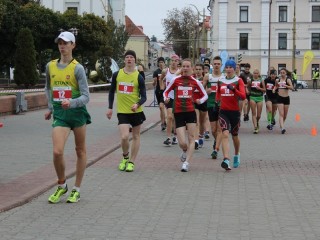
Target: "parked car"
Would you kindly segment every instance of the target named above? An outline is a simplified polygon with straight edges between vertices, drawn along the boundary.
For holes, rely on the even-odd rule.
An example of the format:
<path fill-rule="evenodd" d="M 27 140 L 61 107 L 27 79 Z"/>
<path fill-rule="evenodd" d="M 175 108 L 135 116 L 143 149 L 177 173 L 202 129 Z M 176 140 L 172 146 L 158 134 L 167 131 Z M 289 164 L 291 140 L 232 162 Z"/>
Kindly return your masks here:
<path fill-rule="evenodd" d="M 300 89 L 308 88 L 308 83 L 306 81 L 302 80 L 298 80 L 297 83 L 297 87 Z"/>

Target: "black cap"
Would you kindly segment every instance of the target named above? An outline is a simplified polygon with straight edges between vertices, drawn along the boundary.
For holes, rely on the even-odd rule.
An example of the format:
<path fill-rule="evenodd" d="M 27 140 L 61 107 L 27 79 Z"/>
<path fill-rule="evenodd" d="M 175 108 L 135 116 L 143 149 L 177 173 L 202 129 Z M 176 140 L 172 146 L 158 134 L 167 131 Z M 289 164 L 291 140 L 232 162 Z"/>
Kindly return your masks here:
<path fill-rule="evenodd" d="M 136 61 L 136 53 L 132 50 L 127 50 L 124 56 L 127 57 L 125 56 L 130 55 L 134 57 Z"/>
<path fill-rule="evenodd" d="M 165 62 L 164 58 L 163 57 L 159 57 L 157 61 L 159 64 L 160 61 Z"/>

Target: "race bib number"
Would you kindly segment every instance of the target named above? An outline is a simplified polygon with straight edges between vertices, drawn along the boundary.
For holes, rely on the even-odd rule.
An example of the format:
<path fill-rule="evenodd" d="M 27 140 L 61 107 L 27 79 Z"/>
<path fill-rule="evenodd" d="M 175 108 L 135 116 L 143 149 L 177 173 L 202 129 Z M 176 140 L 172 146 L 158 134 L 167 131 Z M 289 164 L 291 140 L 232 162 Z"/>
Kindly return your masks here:
<path fill-rule="evenodd" d="M 216 92 L 217 90 L 217 84 L 215 83 L 216 84 L 212 84 L 210 88 L 211 88 L 212 92 Z"/>
<path fill-rule="evenodd" d="M 221 96 L 234 96 L 234 95 L 233 91 L 232 91 L 227 88 L 227 86 L 221 86 Z"/>
<path fill-rule="evenodd" d="M 260 86 L 260 82 L 254 81 L 251 83 L 251 87 L 254 88 L 256 88 Z"/>
<path fill-rule="evenodd" d="M 179 86 L 178 89 L 177 94 L 178 98 L 191 98 L 192 96 L 192 87 L 187 87 Z"/>
<path fill-rule="evenodd" d="M 72 99 L 72 92 L 71 87 L 53 87 L 53 101 L 58 102 L 65 100 L 68 100 Z"/>
<path fill-rule="evenodd" d="M 267 83 L 267 87 L 266 85 L 267 90 L 272 90 L 274 87 L 274 85 L 270 83 Z"/>
<path fill-rule="evenodd" d="M 133 92 L 134 87 L 133 83 L 120 82 L 119 85 L 119 93 L 130 94 L 134 93 Z"/>
<path fill-rule="evenodd" d="M 279 82 L 279 88 L 283 88 L 282 89 L 287 87 L 285 85 L 287 84 L 284 82 Z"/>

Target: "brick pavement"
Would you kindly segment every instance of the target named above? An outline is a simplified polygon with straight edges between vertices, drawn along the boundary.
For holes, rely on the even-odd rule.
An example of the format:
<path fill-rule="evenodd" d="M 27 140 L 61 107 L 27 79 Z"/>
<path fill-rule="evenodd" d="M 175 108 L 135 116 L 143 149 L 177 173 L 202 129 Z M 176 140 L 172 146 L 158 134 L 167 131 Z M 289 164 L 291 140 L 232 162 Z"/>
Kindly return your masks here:
<path fill-rule="evenodd" d="M 271 132 L 266 129 L 265 110 L 260 124 L 261 130 L 258 135 L 252 134 L 252 123 L 242 123 L 240 132 L 241 146 L 241 167 L 226 173 L 220 166 L 220 160 L 210 160 L 211 143 L 207 140 L 203 149 L 196 151 L 188 173 L 180 173 L 179 151 L 178 146 L 166 147 L 161 145 L 166 136 L 157 126 L 145 132 L 142 136 L 142 145 L 134 173 L 118 172 L 117 165 L 122 152 L 118 149 L 108 154 L 87 169 L 81 190 L 82 198 L 79 203 L 70 205 L 63 202 L 53 205 L 47 204 L 47 198 L 53 189 L 39 196 L 29 203 L 0 214 L 0 229 L 1 239 L 165 239 L 243 239 L 248 240 L 277 239 L 306 239 L 311 240 L 320 239 L 320 219 L 319 136 L 312 137 L 310 133 L 312 126 L 320 127 L 320 113 L 318 109 L 319 95 L 308 90 L 291 93 L 291 104 L 286 125 L 287 131 L 286 135 L 281 135 L 278 126 Z M 302 121 L 295 122 L 295 116 L 299 112 Z M 73 178 L 67 182 L 72 186 Z"/>

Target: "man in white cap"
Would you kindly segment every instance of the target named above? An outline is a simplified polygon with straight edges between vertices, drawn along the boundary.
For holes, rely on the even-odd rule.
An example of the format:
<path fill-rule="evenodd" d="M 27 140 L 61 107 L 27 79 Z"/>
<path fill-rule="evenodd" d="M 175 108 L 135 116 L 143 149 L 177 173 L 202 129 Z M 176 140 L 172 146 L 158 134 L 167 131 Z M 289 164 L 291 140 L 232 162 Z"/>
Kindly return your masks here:
<path fill-rule="evenodd" d="M 69 191 L 66 183 L 64 153 L 65 144 L 72 129 L 75 137 L 75 147 L 77 156 L 76 175 L 75 184 L 66 202 L 73 203 L 80 201 L 80 186 L 83 178 L 87 160 L 85 139 L 86 137 L 86 125 L 91 123 L 91 118 L 85 106 L 89 101 L 89 90 L 85 71 L 82 65 L 73 58 L 72 52 L 75 47 L 75 36 L 70 32 L 63 32 L 54 40 L 58 45 L 60 53 L 60 58 L 49 62 L 46 67 L 46 82 L 45 89 L 48 100 L 49 111 L 45 113 L 45 119 L 50 120 L 53 114 L 52 132 L 53 148 L 53 161 L 58 180 L 58 186 L 55 192 L 48 199 L 49 203 L 58 203 L 63 195 Z"/>

